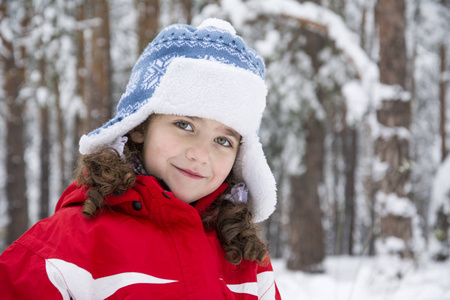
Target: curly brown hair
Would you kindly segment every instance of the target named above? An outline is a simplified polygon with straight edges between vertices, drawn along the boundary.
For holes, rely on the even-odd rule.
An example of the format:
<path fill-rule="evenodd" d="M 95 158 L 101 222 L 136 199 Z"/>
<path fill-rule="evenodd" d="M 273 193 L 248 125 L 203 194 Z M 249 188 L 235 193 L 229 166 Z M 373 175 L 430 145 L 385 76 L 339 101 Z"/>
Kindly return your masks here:
<path fill-rule="evenodd" d="M 225 198 L 225 196 L 233 185 L 229 185 L 227 189 L 211 206 L 209 210 L 202 218 L 203 224 L 206 229 L 212 229 L 216 230 L 219 239 L 226 254 L 226 260 L 234 264 L 239 264 L 244 259 L 252 261 L 256 261 L 262 264 L 266 261 L 267 255 L 266 247 L 260 236 L 261 228 L 257 224 L 253 222 L 252 216 L 247 203 L 235 203 Z"/>
<path fill-rule="evenodd" d="M 266 246 L 260 237 L 261 228 L 253 220 L 247 203 L 233 203 L 224 196 L 229 193 L 235 182 L 230 174 L 226 181 L 229 185 L 226 191 L 212 204 L 207 212 L 201 219 L 206 230 L 215 230 L 226 254 L 226 260 L 233 264 L 239 264 L 244 259 L 257 262 L 262 265 L 266 260 L 267 256 Z M 95 215 L 98 210 L 104 208 L 104 198 L 109 195 L 120 195 L 135 184 L 136 178 L 131 162 L 136 155 L 142 159 L 142 144 L 136 144 L 129 138 L 124 150 L 125 157 L 121 158 L 113 148 L 107 147 L 96 153 L 81 156 L 77 180 L 79 184 L 90 188 L 87 194 L 88 199 L 84 203 L 82 211 L 85 216 L 90 218 Z M 145 133 L 147 127 L 151 119 L 151 117 L 133 130 Z"/>

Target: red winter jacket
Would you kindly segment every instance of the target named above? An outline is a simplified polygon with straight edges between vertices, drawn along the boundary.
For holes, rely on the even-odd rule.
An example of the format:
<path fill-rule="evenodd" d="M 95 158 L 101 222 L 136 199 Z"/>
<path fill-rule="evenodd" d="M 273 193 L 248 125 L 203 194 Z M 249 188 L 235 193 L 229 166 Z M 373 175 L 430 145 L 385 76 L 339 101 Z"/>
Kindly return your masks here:
<path fill-rule="evenodd" d="M 81 212 L 82 204 L 86 197 L 86 188 L 78 186 L 74 183 L 67 188 L 58 203 L 54 215 L 37 223 L 0 255 L 0 299 L 194 299 L 281 299 L 275 284 L 271 264 L 264 268 L 253 262 L 245 261 L 235 266 L 224 259 L 225 255 L 215 232 L 205 232 L 199 215 L 226 189 L 226 183 L 210 195 L 198 201 L 195 207 L 174 198 L 172 193 L 164 190 L 154 177 L 138 175 L 135 186 L 120 196 L 111 196 L 106 199 L 107 206 L 96 216 L 90 219 L 83 216 Z"/>

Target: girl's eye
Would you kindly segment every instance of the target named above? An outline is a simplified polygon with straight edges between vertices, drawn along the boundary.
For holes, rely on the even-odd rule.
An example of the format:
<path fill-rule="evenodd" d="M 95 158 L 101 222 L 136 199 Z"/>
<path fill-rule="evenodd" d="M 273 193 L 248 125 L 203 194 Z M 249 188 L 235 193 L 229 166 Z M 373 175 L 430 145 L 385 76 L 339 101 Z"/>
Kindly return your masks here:
<path fill-rule="evenodd" d="M 190 123 L 183 121 L 178 122 L 174 123 L 180 128 L 184 130 L 190 131 L 194 130 L 193 129 Z"/>
<path fill-rule="evenodd" d="M 227 139 L 223 137 L 219 137 L 215 139 L 216 142 L 221 145 L 226 147 L 230 147 L 232 146 L 228 139 Z"/>

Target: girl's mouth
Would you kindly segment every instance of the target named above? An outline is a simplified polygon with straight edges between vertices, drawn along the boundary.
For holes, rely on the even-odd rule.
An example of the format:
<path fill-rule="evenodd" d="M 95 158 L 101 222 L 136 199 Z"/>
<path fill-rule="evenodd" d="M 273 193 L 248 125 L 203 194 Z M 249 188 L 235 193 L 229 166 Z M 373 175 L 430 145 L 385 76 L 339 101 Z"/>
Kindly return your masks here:
<path fill-rule="evenodd" d="M 184 169 L 174 166 L 181 174 L 187 177 L 194 179 L 202 179 L 205 177 L 200 174 L 196 172 L 192 171 L 188 169 Z"/>

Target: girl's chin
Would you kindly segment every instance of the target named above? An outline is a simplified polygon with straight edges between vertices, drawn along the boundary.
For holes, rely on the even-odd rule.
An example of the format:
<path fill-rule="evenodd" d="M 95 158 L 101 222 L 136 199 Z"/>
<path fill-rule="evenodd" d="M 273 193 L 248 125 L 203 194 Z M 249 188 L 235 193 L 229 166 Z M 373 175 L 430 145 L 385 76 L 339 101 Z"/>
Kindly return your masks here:
<path fill-rule="evenodd" d="M 181 193 L 172 190 L 172 192 L 176 198 L 188 204 L 192 203 L 212 193 L 214 191 L 212 191 L 208 193 L 192 194 Z"/>
<path fill-rule="evenodd" d="M 172 192 L 177 199 L 188 204 L 195 202 L 197 200 L 198 200 L 197 198 L 191 195 L 187 195 L 182 193 L 177 193 L 176 191 L 172 191 Z"/>

